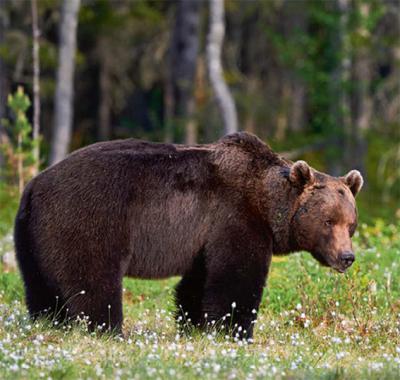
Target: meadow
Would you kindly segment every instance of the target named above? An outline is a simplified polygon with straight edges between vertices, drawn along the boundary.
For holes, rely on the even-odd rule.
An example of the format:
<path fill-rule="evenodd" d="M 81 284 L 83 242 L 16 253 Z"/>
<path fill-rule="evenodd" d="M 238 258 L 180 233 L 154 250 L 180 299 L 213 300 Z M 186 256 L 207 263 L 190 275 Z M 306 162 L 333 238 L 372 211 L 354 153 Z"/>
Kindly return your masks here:
<path fill-rule="evenodd" d="M 89 378 L 142 379 L 342 379 L 368 378 L 375 379 L 399 379 L 400 373 L 400 223 L 385 225 L 381 220 L 372 225 L 361 224 L 354 240 L 357 260 L 347 273 L 342 275 L 321 267 L 307 252 L 284 257 L 274 258 L 255 330 L 254 343 L 235 342 L 217 334 L 212 328 L 202 334 L 196 331 L 180 336 L 175 328 L 173 297 L 177 278 L 158 281 L 126 279 L 124 283 L 124 338 L 107 335 L 103 336 L 88 333 L 85 320 L 58 327 L 52 320 L 40 320 L 33 323 L 28 317 L 24 302 L 23 287 L 19 274 L 4 267 L 0 271 L 0 379 L 29 379 L 33 378 L 54 379 Z M 11 249 L 13 240 L 7 234 L 1 241 L 1 255 Z"/>
<path fill-rule="evenodd" d="M 0 0 L 0 380 L 37 379 L 306 379 L 400 379 L 400 193 L 399 0 L 196 1 L 102 0 Z M 357 167 L 366 178 L 366 190 L 356 197 L 361 221 L 353 242 L 357 260 L 345 275 L 320 266 L 307 252 L 274 258 L 256 323 L 253 343 L 235 341 L 220 335 L 210 326 L 206 332 L 192 331 L 179 335 L 174 319 L 174 288 L 180 278 L 155 281 L 124 279 L 124 337 L 88 333 L 86 320 L 57 324 L 55 319 L 30 321 L 25 305 L 23 284 L 17 269 L 9 265 L 13 255 L 12 227 L 23 186 L 34 174 L 66 157 L 66 153 L 95 142 L 129 137 L 179 143 L 209 143 L 236 129 L 251 131 L 291 160 L 304 159 L 316 169 L 339 176 Z"/>

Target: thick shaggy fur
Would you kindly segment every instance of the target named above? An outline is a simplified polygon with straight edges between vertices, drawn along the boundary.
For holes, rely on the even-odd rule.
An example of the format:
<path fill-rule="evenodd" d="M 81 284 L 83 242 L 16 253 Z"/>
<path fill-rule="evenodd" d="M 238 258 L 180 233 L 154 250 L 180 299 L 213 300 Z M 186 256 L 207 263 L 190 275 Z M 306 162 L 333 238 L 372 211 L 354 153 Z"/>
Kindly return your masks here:
<path fill-rule="evenodd" d="M 122 324 L 122 277 L 127 276 L 142 278 L 160 278 L 178 275 L 183 276 L 176 290 L 178 317 L 201 327 L 212 321 L 220 322 L 226 314 L 231 313 L 226 329 L 240 337 L 251 338 L 253 325 L 273 252 L 286 253 L 300 248 L 296 234 L 290 227 L 296 213 L 308 179 L 298 172 L 290 174 L 292 164 L 280 158 L 255 136 L 238 132 L 210 145 L 189 146 L 151 143 L 132 139 L 99 143 L 74 152 L 63 161 L 41 173 L 29 183 L 24 192 L 15 224 L 15 239 L 18 262 L 24 279 L 28 309 L 33 317 L 46 313 L 54 313 L 61 318 L 88 315 L 93 327 L 101 325 L 120 332 Z M 324 182 L 329 177 L 321 174 Z"/>

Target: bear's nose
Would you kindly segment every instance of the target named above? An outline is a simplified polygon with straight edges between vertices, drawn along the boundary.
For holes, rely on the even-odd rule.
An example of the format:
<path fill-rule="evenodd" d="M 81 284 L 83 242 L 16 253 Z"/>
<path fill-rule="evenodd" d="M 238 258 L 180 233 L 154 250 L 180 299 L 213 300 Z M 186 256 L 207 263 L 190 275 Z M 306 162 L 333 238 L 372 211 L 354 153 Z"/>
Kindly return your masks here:
<path fill-rule="evenodd" d="M 348 252 L 344 252 L 341 256 L 341 260 L 344 265 L 346 268 L 351 266 L 354 261 L 355 261 L 355 257 L 353 252 L 347 251 Z"/>

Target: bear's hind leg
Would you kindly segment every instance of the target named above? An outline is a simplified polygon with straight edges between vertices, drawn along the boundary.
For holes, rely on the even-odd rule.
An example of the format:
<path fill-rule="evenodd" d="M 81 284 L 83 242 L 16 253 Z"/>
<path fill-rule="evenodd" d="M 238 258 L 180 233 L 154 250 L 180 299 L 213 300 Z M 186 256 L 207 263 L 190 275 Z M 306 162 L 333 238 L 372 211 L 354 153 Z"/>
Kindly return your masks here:
<path fill-rule="evenodd" d="M 31 318 L 35 319 L 42 316 L 60 322 L 64 321 L 66 317 L 65 310 L 62 310 L 64 302 L 58 289 L 54 283 L 48 278 L 44 276 L 38 261 L 39 253 L 29 228 L 30 222 L 28 217 L 30 208 L 29 201 L 31 182 L 25 190 L 16 219 L 14 231 L 14 237 L 16 256 L 25 287 L 25 297 L 28 310 Z"/>
<path fill-rule="evenodd" d="M 80 283 L 80 288 L 74 287 L 74 291 L 70 291 L 67 299 L 68 315 L 74 318 L 88 318 L 88 331 L 111 332 L 118 334 L 122 334 L 122 323 L 123 319 L 122 306 L 122 278 L 110 278 L 104 277 L 101 281 L 94 284 L 90 283 Z"/>
<path fill-rule="evenodd" d="M 24 283 L 26 303 L 31 318 L 45 317 L 62 322 L 66 319 L 65 307 L 65 303 L 60 293 L 55 285 L 48 279 L 44 277 L 35 257 L 36 253 L 32 250 L 24 249 L 23 242 L 20 237 L 16 244 L 17 258 Z"/>
<path fill-rule="evenodd" d="M 66 319 L 65 303 L 59 292 L 45 280 L 39 272 L 23 275 L 24 279 L 26 296 L 26 301 L 29 313 L 32 318 L 35 319 L 39 317 L 43 317 L 59 322 L 64 322 Z"/>
<path fill-rule="evenodd" d="M 201 301 L 203 296 L 206 275 L 205 268 L 205 259 L 202 251 L 195 259 L 191 268 L 183 277 L 176 287 L 175 297 L 176 305 L 176 319 L 179 325 L 182 330 L 190 326 L 198 327 L 202 319 Z"/>

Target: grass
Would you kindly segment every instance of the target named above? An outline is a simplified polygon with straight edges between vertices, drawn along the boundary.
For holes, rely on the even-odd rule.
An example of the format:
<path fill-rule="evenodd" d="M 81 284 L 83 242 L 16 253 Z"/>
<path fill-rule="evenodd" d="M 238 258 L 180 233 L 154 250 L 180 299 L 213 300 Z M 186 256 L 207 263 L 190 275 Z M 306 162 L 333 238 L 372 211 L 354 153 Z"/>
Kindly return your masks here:
<path fill-rule="evenodd" d="M 124 283 L 124 338 L 89 334 L 83 322 L 60 327 L 43 320 L 33 323 L 29 320 L 23 300 L 23 287 L 18 273 L 0 271 L 0 379 L 35 378 L 69 379 L 76 378 L 167 379 L 346 379 L 362 378 L 381 379 L 398 379 L 400 374 L 400 224 L 385 226 L 381 221 L 372 226 L 361 225 L 355 239 L 357 261 L 346 275 L 341 275 L 320 266 L 306 253 L 274 259 L 255 330 L 255 342 L 251 345 L 232 342 L 216 335 L 212 329 L 205 333 L 195 332 L 188 336 L 178 336 L 173 319 L 173 289 L 178 279 L 151 281 L 126 279 Z M 3 242 L 3 251 L 9 249 L 10 241 Z"/>
<path fill-rule="evenodd" d="M 9 232 L 11 224 L 13 225 L 17 208 L 19 203 L 19 197 L 17 188 L 10 186 L 4 184 L 0 176 L 0 236 L 3 236 Z"/>

